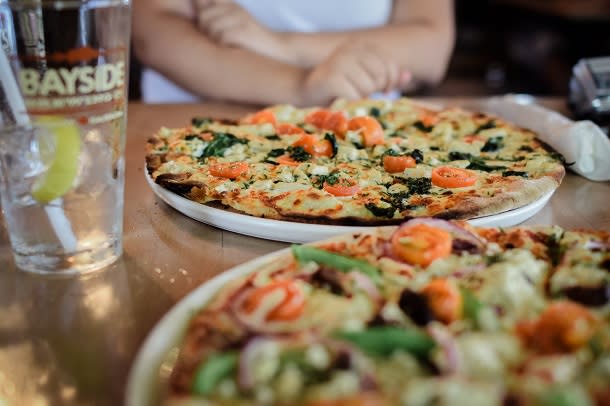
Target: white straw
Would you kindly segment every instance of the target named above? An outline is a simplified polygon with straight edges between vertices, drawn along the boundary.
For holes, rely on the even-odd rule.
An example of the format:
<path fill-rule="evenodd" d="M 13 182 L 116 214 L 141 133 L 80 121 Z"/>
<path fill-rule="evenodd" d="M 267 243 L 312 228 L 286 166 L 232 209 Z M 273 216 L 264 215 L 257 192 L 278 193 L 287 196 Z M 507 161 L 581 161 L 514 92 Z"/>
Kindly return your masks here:
<path fill-rule="evenodd" d="M 26 126 L 30 124 L 29 118 L 25 104 L 20 92 L 17 82 L 14 77 L 6 54 L 0 48 L 0 84 L 3 88 L 5 97 L 15 121 L 15 125 L 20 126 Z M 76 250 L 77 246 L 77 240 L 72 230 L 71 225 L 62 208 L 62 199 L 57 199 L 45 205 L 45 211 L 49 219 L 50 223 L 65 251 L 72 252 Z"/>

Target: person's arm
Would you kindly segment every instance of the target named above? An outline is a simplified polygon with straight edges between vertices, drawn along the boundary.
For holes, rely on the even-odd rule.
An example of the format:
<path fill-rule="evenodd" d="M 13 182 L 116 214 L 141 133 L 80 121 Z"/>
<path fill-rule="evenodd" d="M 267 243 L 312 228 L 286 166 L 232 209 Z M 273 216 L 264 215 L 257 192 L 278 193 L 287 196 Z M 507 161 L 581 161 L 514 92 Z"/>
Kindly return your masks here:
<path fill-rule="evenodd" d="M 195 13 L 190 0 L 134 0 L 133 41 L 136 55 L 144 64 L 152 67 L 186 89 L 209 98 L 259 104 L 291 103 L 297 105 L 309 105 L 326 104 L 337 98 L 359 98 L 374 92 L 398 86 L 402 83 L 398 65 L 392 60 L 370 45 L 346 44 L 340 46 L 322 63 L 310 70 L 286 64 L 248 50 L 218 44 L 196 28 Z"/>
<path fill-rule="evenodd" d="M 142 63 L 151 67 L 181 86 L 193 92 L 210 98 L 261 104 L 284 103 L 305 104 L 313 102 L 301 89 L 303 81 L 307 73 L 304 69 L 276 61 L 254 53 L 247 50 L 218 46 L 198 31 L 194 24 L 194 11 L 190 0 L 133 0 L 133 41 L 135 54 Z"/>
<path fill-rule="evenodd" d="M 348 40 L 363 40 L 376 45 L 395 56 L 402 69 L 411 73 L 415 79 L 431 83 L 436 83 L 441 80 L 445 73 L 450 58 L 454 43 L 455 30 L 452 0 L 395 0 L 391 20 L 387 25 L 377 28 L 357 31 L 307 34 L 285 34 L 285 40 L 300 66 L 313 66 L 324 60 L 340 44 Z"/>
<path fill-rule="evenodd" d="M 337 32 L 315 33 L 275 33 L 261 26 L 242 9 L 230 0 L 195 0 L 199 28 L 209 33 L 215 41 L 222 44 L 235 46 L 250 50 L 282 62 L 307 68 L 317 66 L 327 60 L 336 49 L 348 42 L 368 43 L 396 59 L 400 66 L 400 70 L 410 72 L 417 81 L 436 83 L 444 76 L 454 44 L 453 0 L 395 0 L 391 20 L 386 26 L 371 29 Z"/>

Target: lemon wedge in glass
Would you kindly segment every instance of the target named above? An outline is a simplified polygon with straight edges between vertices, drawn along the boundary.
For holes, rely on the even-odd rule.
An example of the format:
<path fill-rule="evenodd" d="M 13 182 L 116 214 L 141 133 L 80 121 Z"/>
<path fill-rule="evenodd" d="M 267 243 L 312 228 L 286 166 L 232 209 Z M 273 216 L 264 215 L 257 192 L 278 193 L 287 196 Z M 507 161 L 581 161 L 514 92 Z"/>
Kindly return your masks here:
<path fill-rule="evenodd" d="M 36 118 L 35 125 L 48 132 L 51 138 L 51 143 L 39 142 L 40 155 L 48 169 L 34 183 L 32 190 L 32 197 L 37 201 L 44 204 L 61 197 L 71 190 L 78 173 L 79 165 L 79 157 L 81 146 L 80 130 L 77 124 L 73 121 L 58 117 L 46 116 Z"/>

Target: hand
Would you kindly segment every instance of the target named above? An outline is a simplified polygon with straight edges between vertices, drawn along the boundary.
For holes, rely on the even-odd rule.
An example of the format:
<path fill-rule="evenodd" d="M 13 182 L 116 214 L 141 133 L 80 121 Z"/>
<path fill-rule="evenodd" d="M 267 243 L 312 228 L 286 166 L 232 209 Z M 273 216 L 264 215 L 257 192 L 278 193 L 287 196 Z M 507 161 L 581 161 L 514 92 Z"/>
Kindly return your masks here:
<path fill-rule="evenodd" d="M 312 70 L 305 79 L 302 86 L 303 104 L 327 104 L 338 98 L 356 99 L 366 97 L 375 92 L 383 92 L 403 87 L 411 80 L 411 75 L 407 72 L 401 72 L 400 67 L 393 57 L 377 47 L 362 41 L 350 41 L 338 47 L 326 60 Z"/>
<path fill-rule="evenodd" d="M 195 0 L 197 23 L 198 28 L 215 42 L 221 45 L 242 48 L 289 64 L 291 52 L 279 35 L 261 25 L 243 8 L 231 0 Z"/>

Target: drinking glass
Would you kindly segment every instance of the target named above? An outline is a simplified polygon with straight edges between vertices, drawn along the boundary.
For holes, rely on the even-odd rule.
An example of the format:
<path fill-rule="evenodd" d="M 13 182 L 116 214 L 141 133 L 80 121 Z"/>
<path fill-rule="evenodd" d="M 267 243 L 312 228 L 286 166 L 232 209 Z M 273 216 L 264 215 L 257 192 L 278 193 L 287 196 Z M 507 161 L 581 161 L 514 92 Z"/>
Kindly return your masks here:
<path fill-rule="evenodd" d="M 121 254 L 124 175 L 124 155 L 130 31 L 130 2 L 126 0 L 59 1 L 43 0 L 20 1 L 0 0 L 0 158 L 0 193 L 5 222 L 17 266 L 26 271 L 53 274 L 74 274 L 99 269 L 115 261 Z"/>

